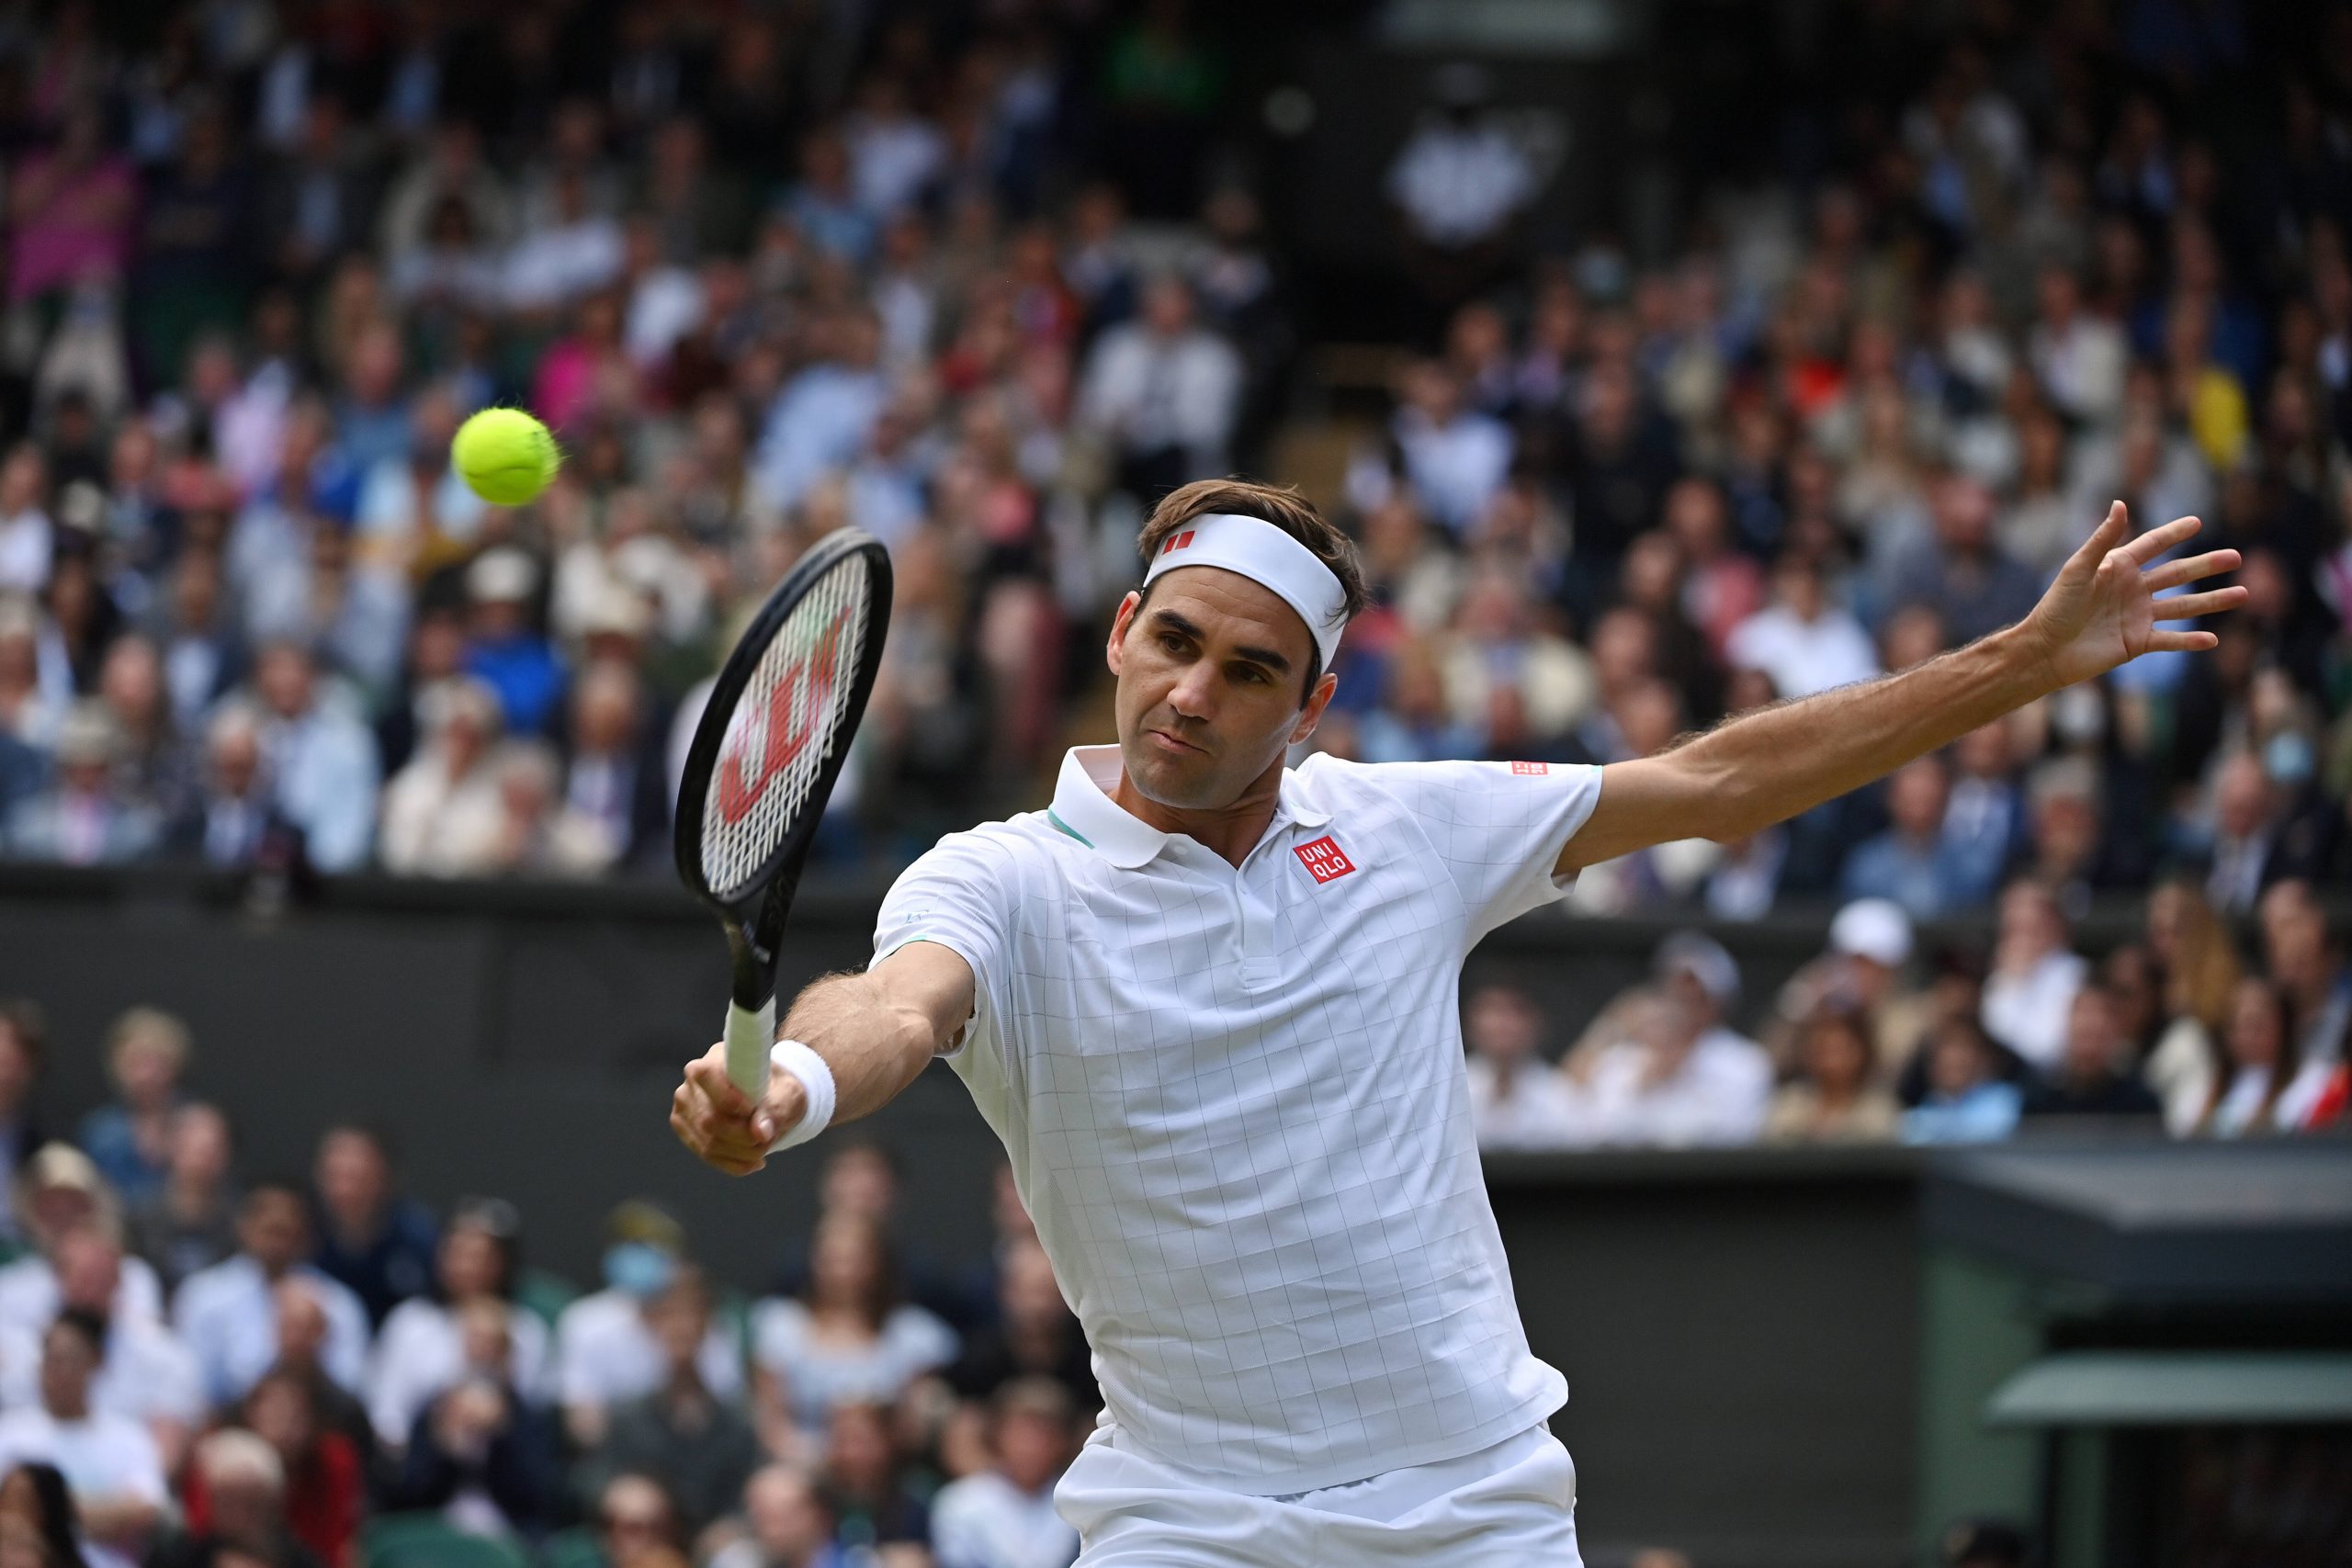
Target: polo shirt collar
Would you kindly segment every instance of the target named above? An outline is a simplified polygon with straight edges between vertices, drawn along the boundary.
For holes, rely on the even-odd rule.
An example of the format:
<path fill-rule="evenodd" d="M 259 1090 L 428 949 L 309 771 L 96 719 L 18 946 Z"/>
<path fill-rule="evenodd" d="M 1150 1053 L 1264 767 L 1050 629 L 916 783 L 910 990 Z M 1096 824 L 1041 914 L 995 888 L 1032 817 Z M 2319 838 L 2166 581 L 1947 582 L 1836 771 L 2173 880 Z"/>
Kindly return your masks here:
<path fill-rule="evenodd" d="M 1170 837 L 1127 812 L 1110 797 L 1123 772 L 1116 745 L 1073 748 L 1066 754 L 1048 816 L 1055 827 L 1092 848 L 1121 869 L 1136 869 L 1159 855 Z"/>
<path fill-rule="evenodd" d="M 1153 860 L 1175 836 L 1162 832 L 1128 812 L 1110 797 L 1123 773 L 1116 744 L 1073 748 L 1065 755 L 1048 817 L 1054 827 L 1092 848 L 1120 869 L 1136 869 Z M 1288 823 L 1309 827 L 1324 827 L 1332 818 L 1306 798 L 1294 771 L 1284 770 L 1280 784 L 1276 809 L 1268 835 Z"/>

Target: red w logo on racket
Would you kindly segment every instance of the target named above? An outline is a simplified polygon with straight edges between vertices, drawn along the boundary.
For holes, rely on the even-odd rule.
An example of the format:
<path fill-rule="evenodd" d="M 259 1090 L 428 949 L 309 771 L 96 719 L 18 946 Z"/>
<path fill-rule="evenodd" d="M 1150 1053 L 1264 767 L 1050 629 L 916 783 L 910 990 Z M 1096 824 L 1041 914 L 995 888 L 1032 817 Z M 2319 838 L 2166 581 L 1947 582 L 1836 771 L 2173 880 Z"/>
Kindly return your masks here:
<path fill-rule="evenodd" d="M 758 804 L 775 777 L 788 768 L 818 735 L 820 720 L 831 706 L 837 672 L 837 651 L 842 626 L 838 621 L 829 626 L 815 649 L 780 674 L 772 689 L 763 725 L 745 729 L 741 744 L 730 748 L 719 761 L 718 807 L 723 819 L 730 825 L 740 823 Z M 754 735 L 763 731 L 764 740 L 756 761 L 750 753 Z"/>

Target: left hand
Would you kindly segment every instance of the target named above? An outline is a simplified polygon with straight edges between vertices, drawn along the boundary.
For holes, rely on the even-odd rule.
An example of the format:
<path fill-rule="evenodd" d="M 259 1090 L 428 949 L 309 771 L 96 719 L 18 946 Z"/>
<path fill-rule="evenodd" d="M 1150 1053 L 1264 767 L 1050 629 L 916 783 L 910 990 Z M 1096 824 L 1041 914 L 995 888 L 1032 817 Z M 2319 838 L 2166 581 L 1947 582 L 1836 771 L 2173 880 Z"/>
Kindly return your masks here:
<path fill-rule="evenodd" d="M 2237 569 L 2241 558 L 2237 550 L 2224 549 L 2148 566 L 2202 527 L 2198 517 L 2183 517 L 2132 539 L 2126 507 L 2118 500 L 2095 533 L 2064 566 L 2021 626 L 2041 649 L 2060 686 L 2096 677 L 2143 653 L 2161 650 L 2200 651 L 2216 646 L 2218 639 L 2211 631 L 2172 629 L 2158 623 L 2187 620 L 2239 607 L 2248 596 L 2245 586 L 2230 586 L 2157 601 L 2156 593 Z"/>

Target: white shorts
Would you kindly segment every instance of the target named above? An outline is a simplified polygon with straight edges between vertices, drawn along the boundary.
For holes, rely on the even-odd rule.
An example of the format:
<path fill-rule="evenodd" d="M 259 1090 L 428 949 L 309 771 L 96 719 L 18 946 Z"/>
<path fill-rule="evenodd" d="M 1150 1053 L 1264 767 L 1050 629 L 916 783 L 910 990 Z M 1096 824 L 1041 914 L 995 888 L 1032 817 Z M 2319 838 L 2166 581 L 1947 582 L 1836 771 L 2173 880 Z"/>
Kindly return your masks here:
<path fill-rule="evenodd" d="M 1082 1550 L 1075 1568 L 1378 1568 L 1443 1563 L 1449 1568 L 1582 1568 L 1574 1529 L 1575 1472 L 1565 1447 L 1541 1425 L 1486 1450 L 1451 1460 L 1394 1471 L 1363 1481 L 1279 1498 L 1236 1493 L 1182 1477 L 1140 1455 L 1116 1447 L 1114 1429 L 1098 1428 L 1066 1472 L 1055 1495 L 1058 1513 L 1081 1535 Z"/>

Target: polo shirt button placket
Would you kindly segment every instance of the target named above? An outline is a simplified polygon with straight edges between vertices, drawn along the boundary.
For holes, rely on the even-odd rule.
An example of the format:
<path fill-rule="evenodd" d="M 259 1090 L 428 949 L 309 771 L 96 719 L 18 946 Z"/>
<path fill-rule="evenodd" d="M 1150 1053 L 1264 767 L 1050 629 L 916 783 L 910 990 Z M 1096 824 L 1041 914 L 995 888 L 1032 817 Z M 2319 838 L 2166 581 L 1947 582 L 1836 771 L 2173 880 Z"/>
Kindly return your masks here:
<path fill-rule="evenodd" d="M 1280 974 L 1280 961 L 1273 950 L 1274 924 L 1271 899 L 1256 919 L 1251 919 L 1251 898 L 1249 880 L 1253 863 L 1261 858 L 1253 853 L 1233 871 L 1236 929 L 1240 955 L 1240 977 L 1244 991 L 1259 991 L 1275 983 Z"/>

